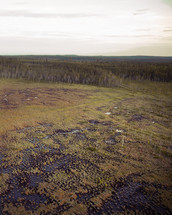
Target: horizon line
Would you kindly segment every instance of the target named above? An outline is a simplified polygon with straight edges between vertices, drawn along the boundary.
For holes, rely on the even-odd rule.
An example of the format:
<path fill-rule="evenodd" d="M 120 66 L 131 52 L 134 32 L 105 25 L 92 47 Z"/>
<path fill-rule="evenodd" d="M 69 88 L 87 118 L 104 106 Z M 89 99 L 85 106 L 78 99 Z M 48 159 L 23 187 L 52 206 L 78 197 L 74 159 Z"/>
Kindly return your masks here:
<path fill-rule="evenodd" d="M 159 55 L 85 55 L 69 54 L 0 54 L 0 56 L 66 56 L 81 57 L 172 57 L 172 54 L 171 56 L 165 55 L 167 56 Z"/>

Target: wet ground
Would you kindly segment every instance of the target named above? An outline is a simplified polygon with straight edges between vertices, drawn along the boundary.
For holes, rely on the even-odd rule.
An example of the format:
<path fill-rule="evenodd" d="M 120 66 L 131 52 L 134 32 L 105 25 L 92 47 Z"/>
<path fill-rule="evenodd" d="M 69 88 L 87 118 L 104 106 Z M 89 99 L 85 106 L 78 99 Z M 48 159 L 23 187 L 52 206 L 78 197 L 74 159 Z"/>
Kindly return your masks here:
<path fill-rule="evenodd" d="M 113 165 L 120 167 L 121 163 L 126 163 L 123 159 L 124 155 L 119 152 L 119 140 L 125 131 L 115 128 L 115 125 L 110 121 L 100 121 L 92 119 L 86 122 L 86 126 L 81 128 L 75 128 L 67 130 L 56 129 L 49 133 L 49 129 L 54 125 L 50 124 L 45 124 L 35 127 L 27 127 L 23 129 L 17 130 L 17 134 L 22 134 L 24 141 L 31 143 L 30 147 L 20 151 L 15 152 L 16 154 L 14 163 L 10 163 L 10 160 L 13 155 L 5 152 L 0 153 L 0 172 L 1 180 L 5 180 L 5 188 L 1 191 L 0 200 L 1 205 L 0 210 L 0 214 L 26 214 L 30 212 L 34 214 L 98 214 L 128 213 L 141 214 L 171 214 L 171 210 L 163 205 L 159 191 L 171 189 L 171 187 L 165 186 L 158 184 L 149 183 L 141 179 L 141 174 L 129 174 L 124 177 L 116 177 L 116 171 Z M 96 139 L 96 132 L 104 130 L 111 132 L 112 128 L 117 131 L 113 134 L 103 139 L 103 154 L 101 146 L 97 146 L 98 136 Z M 134 116 L 131 120 L 141 120 L 140 116 Z M 108 167 L 111 163 L 112 167 Z"/>
<path fill-rule="evenodd" d="M 172 188 L 170 168 L 171 164 L 170 112 L 170 103 L 168 99 L 163 103 L 164 94 L 161 99 L 140 95 L 133 94 L 121 89 L 107 90 L 105 94 L 102 89 L 68 89 L 58 86 L 58 88 L 44 87 L 4 89 L 0 91 L 0 110 L 3 115 L 0 130 L 2 134 L 0 138 L 0 215 L 24 215 L 73 214 L 94 215 L 129 214 L 172 214 L 171 199 Z M 16 126 L 17 120 L 21 121 Z"/>

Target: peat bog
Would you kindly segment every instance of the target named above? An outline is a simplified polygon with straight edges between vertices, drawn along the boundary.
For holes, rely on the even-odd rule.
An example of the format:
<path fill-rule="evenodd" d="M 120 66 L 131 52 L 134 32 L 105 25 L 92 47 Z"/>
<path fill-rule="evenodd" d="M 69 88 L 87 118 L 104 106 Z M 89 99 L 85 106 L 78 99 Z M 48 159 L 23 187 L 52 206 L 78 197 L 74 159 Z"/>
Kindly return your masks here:
<path fill-rule="evenodd" d="M 89 86 L 73 85 L 43 84 L 29 83 L 25 84 L 21 81 L 3 81 L 0 90 L 0 113 L 2 117 L 0 133 L 0 214 L 98 214 L 171 214 L 172 188 L 171 175 L 171 119 L 170 100 L 171 90 L 162 87 L 160 94 L 157 88 L 153 91 L 147 87 L 144 92 L 142 86 L 135 85 L 127 89 L 121 88 L 112 89 Z"/>

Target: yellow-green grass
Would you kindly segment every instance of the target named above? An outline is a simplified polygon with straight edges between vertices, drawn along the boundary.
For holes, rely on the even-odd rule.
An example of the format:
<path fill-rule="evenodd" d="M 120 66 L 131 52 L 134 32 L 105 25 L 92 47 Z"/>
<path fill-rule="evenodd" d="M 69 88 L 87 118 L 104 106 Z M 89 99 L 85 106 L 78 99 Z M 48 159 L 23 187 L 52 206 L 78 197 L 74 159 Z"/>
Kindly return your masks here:
<path fill-rule="evenodd" d="M 0 80 L 0 91 L 1 101 L 0 114 L 1 118 L 0 125 L 0 134 L 10 130 L 21 128 L 28 126 L 34 126 L 42 122 L 53 122 L 61 126 L 65 125 L 67 120 L 68 127 L 70 123 L 74 124 L 83 118 L 86 117 L 90 118 L 92 115 L 96 114 L 94 108 L 101 105 L 106 104 L 106 101 L 112 101 L 116 98 L 124 98 L 131 94 L 121 89 L 110 89 L 100 88 L 92 86 L 80 85 L 59 84 L 45 83 L 36 83 L 28 82 L 21 80 Z M 4 99 L 8 99 L 9 105 L 4 104 Z M 24 95 L 26 88 L 28 91 L 28 96 Z M 48 95 L 46 90 L 51 90 L 49 89 L 53 90 Z M 67 88 L 67 92 L 63 91 Z M 110 108 L 107 105 L 106 109 Z"/>

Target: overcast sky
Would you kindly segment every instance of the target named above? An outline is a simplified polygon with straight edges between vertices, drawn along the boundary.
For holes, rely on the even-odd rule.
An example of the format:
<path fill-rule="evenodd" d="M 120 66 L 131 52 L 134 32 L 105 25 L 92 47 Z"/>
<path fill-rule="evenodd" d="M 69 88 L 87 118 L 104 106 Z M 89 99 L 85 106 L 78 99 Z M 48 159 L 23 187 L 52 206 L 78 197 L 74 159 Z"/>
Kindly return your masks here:
<path fill-rule="evenodd" d="M 1 5 L 0 10 L 0 54 L 67 54 L 90 55 L 151 55 L 172 56 L 172 0 L 0 0 Z"/>

